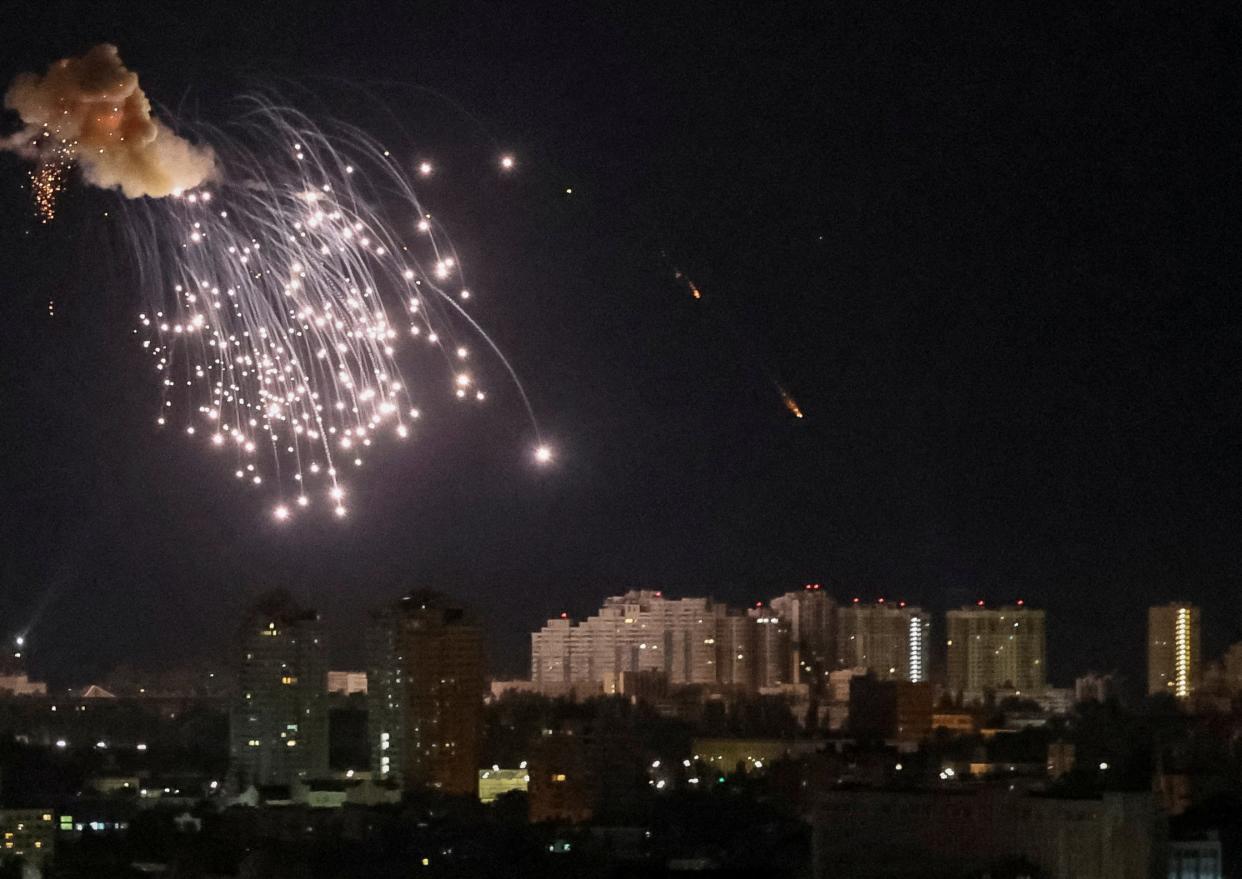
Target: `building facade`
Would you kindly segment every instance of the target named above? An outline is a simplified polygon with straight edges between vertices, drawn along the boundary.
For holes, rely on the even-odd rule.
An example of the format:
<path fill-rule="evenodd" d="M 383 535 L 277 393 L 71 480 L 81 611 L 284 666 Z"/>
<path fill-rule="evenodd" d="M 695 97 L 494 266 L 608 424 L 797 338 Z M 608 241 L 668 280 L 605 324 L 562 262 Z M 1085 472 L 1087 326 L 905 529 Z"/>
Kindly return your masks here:
<path fill-rule="evenodd" d="M 984 875 L 1017 858 L 1025 859 L 1046 879 L 1146 879 L 1166 875 L 1167 821 L 1152 793 L 1108 793 L 1094 799 L 1064 799 L 1013 793 L 1002 787 L 955 791 L 834 791 L 822 793 L 812 816 L 813 878 L 822 879 L 838 876 L 888 878 L 939 875 Z"/>
<path fill-rule="evenodd" d="M 800 661 L 823 668 L 833 668 L 836 657 L 836 603 L 828 593 L 822 590 L 820 584 L 807 584 L 803 590 L 789 592 L 775 598 L 770 603 L 771 609 L 789 624 L 793 648 L 799 655 Z"/>
<path fill-rule="evenodd" d="M 466 611 L 439 593 L 418 590 L 374 614 L 368 637 L 367 703 L 373 772 L 378 779 L 398 779 L 407 787 L 431 787 L 451 794 L 476 794 L 483 725 L 484 669 L 483 632 Z"/>
<path fill-rule="evenodd" d="M 571 692 L 583 684 L 596 685 L 605 692 L 617 692 L 622 675 L 656 671 L 665 674 L 670 684 L 735 685 L 751 688 L 756 685 L 755 620 L 704 598 L 668 599 L 658 590 L 632 590 L 622 595 L 607 598 L 598 612 L 576 624 L 565 615 L 550 620 L 532 636 L 532 683 L 543 693 Z"/>
<path fill-rule="evenodd" d="M 772 609 L 759 606 L 748 610 L 747 616 L 754 620 L 755 656 L 755 681 L 758 688 L 778 688 L 795 681 L 790 624 Z"/>
<path fill-rule="evenodd" d="M 1038 693 L 1047 686 L 1045 613 L 1018 604 L 995 608 L 976 606 L 949 611 L 946 616 L 947 640 L 947 683 L 949 690 L 966 701 L 981 701 L 988 692 L 1011 691 L 1021 695 Z"/>
<path fill-rule="evenodd" d="M 230 745 L 231 771 L 239 784 L 292 784 L 295 780 L 326 772 L 328 765 L 328 731 L 325 648 L 318 614 L 298 606 L 287 593 L 277 591 L 264 596 L 248 612 L 241 631 L 238 694 L 230 713 Z"/>
<path fill-rule="evenodd" d="M 1093 701 L 1103 703 L 1117 696 L 1118 690 L 1116 678 L 1111 674 L 1101 674 L 1093 672 L 1089 672 L 1075 679 L 1075 698 L 1076 702 Z"/>
<path fill-rule="evenodd" d="M 930 616 L 917 607 L 906 606 L 904 602 L 887 603 L 882 600 L 867 604 L 856 601 L 837 609 L 836 668 L 865 668 L 881 680 L 900 680 L 918 682 L 927 680 L 929 663 Z"/>
<path fill-rule="evenodd" d="M 1148 608 L 1148 694 L 1167 693 L 1180 700 L 1191 699 L 1199 688 L 1201 669 L 1201 620 L 1199 607 L 1184 603 L 1172 603 L 1167 605 Z"/>

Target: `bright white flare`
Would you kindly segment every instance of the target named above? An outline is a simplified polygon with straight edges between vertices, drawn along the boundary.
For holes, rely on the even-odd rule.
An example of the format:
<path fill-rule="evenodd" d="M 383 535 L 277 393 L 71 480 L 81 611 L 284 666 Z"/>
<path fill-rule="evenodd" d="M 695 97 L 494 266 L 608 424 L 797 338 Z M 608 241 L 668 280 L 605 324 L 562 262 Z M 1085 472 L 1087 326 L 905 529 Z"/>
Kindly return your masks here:
<path fill-rule="evenodd" d="M 541 464 L 545 464 L 550 463 L 553 457 L 552 450 L 546 445 L 540 445 L 535 449 L 534 456 L 536 461 Z"/>

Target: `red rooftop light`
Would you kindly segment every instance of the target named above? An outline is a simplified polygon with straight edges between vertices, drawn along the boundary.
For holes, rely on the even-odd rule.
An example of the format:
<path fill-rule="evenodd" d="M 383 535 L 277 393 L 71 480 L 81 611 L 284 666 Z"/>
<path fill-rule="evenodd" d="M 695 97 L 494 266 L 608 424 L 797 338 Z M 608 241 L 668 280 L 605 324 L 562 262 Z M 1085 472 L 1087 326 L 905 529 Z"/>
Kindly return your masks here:
<path fill-rule="evenodd" d="M 977 601 L 977 606 L 982 607 L 983 607 L 985 603 L 984 600 L 981 599 Z"/>
<path fill-rule="evenodd" d="M 559 615 L 561 619 L 568 619 L 568 615 L 567 612 L 563 612 Z"/>
<path fill-rule="evenodd" d="M 1024 600 L 1020 599 L 1019 598 L 1016 602 L 1017 606 L 1024 606 Z"/>
<path fill-rule="evenodd" d="M 883 597 L 881 597 L 877 599 L 877 603 L 882 604 L 886 601 Z"/>
<path fill-rule="evenodd" d="M 853 603 L 857 604 L 858 603 L 860 602 L 860 598 L 856 597 L 853 598 Z"/>

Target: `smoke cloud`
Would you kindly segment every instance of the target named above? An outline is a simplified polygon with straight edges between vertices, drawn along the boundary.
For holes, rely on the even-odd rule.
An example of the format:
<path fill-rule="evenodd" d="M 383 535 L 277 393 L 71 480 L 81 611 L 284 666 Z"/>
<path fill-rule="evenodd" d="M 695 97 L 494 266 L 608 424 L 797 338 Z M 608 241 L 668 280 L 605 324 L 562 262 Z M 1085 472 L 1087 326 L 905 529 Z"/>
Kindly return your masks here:
<path fill-rule="evenodd" d="M 19 113 L 25 128 L 1 143 L 4 148 L 39 161 L 70 161 L 79 165 L 87 182 L 102 188 L 119 188 L 126 197 L 162 197 L 195 187 L 211 177 L 215 169 L 215 156 L 209 147 L 196 145 L 182 138 L 152 116 L 149 101 L 139 85 L 138 76 L 123 65 L 116 46 L 101 43 L 80 57 L 61 59 L 50 66 L 45 76 L 25 72 L 16 76 L 4 96 L 4 106 Z"/>

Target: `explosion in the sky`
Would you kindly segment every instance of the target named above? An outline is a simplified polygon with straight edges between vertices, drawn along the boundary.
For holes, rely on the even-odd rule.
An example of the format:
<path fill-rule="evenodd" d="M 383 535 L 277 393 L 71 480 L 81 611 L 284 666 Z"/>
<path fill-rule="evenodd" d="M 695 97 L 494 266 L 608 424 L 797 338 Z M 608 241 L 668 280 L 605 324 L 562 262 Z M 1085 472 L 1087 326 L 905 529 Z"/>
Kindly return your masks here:
<path fill-rule="evenodd" d="M 234 477 L 254 485 L 276 485 L 275 519 L 288 519 L 297 508 L 326 504 L 339 517 L 347 514 L 346 472 L 363 464 L 363 453 L 383 442 L 406 440 L 421 413 L 395 359 L 400 344 L 428 345 L 449 361 L 447 384 L 459 400 L 486 399 L 466 338 L 480 338 L 509 373 L 530 414 L 530 407 L 509 363 L 462 306 L 469 297 L 455 251 L 430 213 L 423 208 L 398 160 L 363 131 L 337 122 L 320 125 L 304 114 L 260 95 L 245 98 L 245 110 L 227 129 L 203 128 L 215 151 L 193 146 L 151 118 L 146 98 L 109 45 L 80 58 L 56 63 L 46 78 L 20 76 L 5 98 L 28 125 L 24 153 L 41 162 L 35 184 L 58 152 L 40 147 L 28 127 L 43 126 L 58 143 L 79 145 L 61 158 L 81 166 L 89 183 L 123 190 L 123 218 L 150 306 L 139 315 L 139 331 L 164 388 L 159 425 L 182 420 L 186 434 L 235 460 Z M 91 109 L 105 92 L 125 109 L 106 128 L 126 135 L 99 148 L 100 122 Z M 67 166 L 62 165 L 47 195 L 36 184 L 35 199 L 47 217 Z M 550 462 L 551 451 L 540 443 L 533 456 L 538 463 Z M 56 107 L 75 122 L 53 129 Z M 153 135 L 141 145 L 132 144 L 137 128 Z M 401 216 L 396 224 L 387 219 L 390 207 Z"/>
<path fill-rule="evenodd" d="M 57 60 L 44 76 L 27 73 L 17 75 L 4 96 L 5 107 L 17 111 L 25 127 L 6 141 L 4 146 L 40 163 L 32 176 L 39 210 L 46 220 L 54 214 L 56 193 L 61 189 L 69 165 L 79 166 L 88 182 L 103 188 L 117 187 L 128 197 L 150 196 L 159 197 L 193 188 L 211 177 L 215 166 L 212 150 L 184 141 L 151 115 L 150 103 L 138 83 L 138 77 L 124 66 L 114 45 L 101 44 L 80 57 Z"/>

